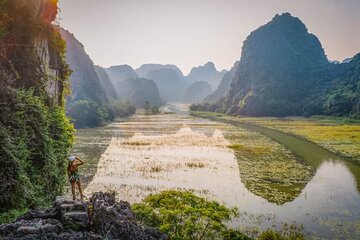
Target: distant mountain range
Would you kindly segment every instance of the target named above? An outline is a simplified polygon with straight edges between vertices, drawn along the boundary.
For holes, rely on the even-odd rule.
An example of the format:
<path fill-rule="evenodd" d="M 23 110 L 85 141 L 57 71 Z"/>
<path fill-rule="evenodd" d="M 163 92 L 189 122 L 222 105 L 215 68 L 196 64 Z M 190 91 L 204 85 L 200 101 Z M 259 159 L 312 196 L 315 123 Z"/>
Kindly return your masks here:
<path fill-rule="evenodd" d="M 215 65 L 210 62 L 202 66 L 193 68 L 188 76 L 184 76 L 180 69 L 176 65 L 168 64 L 144 64 L 134 71 L 130 66 L 126 65 L 113 66 L 109 68 L 105 69 L 110 78 L 118 91 L 124 92 L 120 89 L 122 87 L 117 82 L 123 82 L 128 79 L 133 79 L 140 78 L 154 81 L 158 87 L 161 98 L 164 102 L 180 102 L 184 101 L 191 102 L 201 102 L 207 95 L 213 93 L 209 89 L 214 89 L 218 86 L 222 79 L 222 77 L 227 73 L 226 69 L 220 72 L 216 70 Z M 189 97 L 189 91 L 186 96 L 187 89 L 196 82 L 206 82 L 207 84 L 194 84 L 195 88 L 191 87 L 189 90 L 191 93 L 192 97 Z M 204 89 L 198 88 L 200 86 L 206 87 Z M 191 98 L 195 101 L 190 101 Z M 208 87 L 208 83 L 210 87 Z"/>
<path fill-rule="evenodd" d="M 159 106 L 163 104 L 160 96 L 158 87 L 154 81 L 149 79 L 140 78 L 133 68 L 127 65 L 119 65 L 118 66 L 114 66 L 105 69 L 109 77 L 115 88 L 116 93 L 119 100 L 127 100 L 133 103 L 137 107 L 142 107 L 147 100 L 150 104 Z"/>

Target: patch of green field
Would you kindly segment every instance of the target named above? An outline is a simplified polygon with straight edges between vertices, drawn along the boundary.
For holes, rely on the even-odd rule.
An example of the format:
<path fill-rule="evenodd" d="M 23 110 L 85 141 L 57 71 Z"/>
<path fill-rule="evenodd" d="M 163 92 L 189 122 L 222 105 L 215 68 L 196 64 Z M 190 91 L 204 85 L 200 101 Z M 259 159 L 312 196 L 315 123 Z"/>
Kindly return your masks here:
<path fill-rule="evenodd" d="M 357 120 L 345 118 L 340 118 L 319 116 L 315 116 L 311 118 L 295 117 L 282 118 L 264 117 L 237 117 L 225 115 L 226 114 L 195 112 L 193 114 L 206 117 L 215 117 L 220 119 L 236 121 L 247 123 L 255 124 L 278 130 L 295 135 L 313 142 L 321 146 L 330 151 L 351 159 L 355 162 L 360 164 L 360 120 Z"/>
<path fill-rule="evenodd" d="M 289 151 L 285 147 L 258 133 L 232 126 L 226 125 L 222 131 L 225 137 L 231 143 L 228 147 L 233 150 L 238 161 L 240 176 L 246 188 L 253 193 L 269 201 L 280 205 L 293 200 L 299 195 L 307 183 L 313 176 L 315 169 L 299 159 Z"/>

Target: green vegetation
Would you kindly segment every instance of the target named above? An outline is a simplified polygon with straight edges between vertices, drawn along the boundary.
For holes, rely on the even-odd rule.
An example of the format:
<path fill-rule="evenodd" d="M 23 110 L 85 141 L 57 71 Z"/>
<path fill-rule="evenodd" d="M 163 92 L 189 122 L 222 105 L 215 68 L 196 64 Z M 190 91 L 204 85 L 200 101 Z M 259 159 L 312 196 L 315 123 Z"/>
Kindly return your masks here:
<path fill-rule="evenodd" d="M 98 126 L 103 125 L 108 122 L 113 120 L 118 117 L 125 117 L 134 114 L 136 109 L 130 102 L 126 101 L 124 102 L 116 101 L 106 104 L 100 104 L 96 102 L 92 101 L 84 100 L 74 101 L 68 108 L 67 113 L 68 116 L 73 119 L 73 122 L 76 128 L 81 128 Z"/>
<path fill-rule="evenodd" d="M 310 118 L 298 117 L 279 118 L 269 117 L 234 117 L 218 113 L 193 113 L 197 115 L 211 116 L 226 120 L 226 119 L 234 121 L 259 125 L 292 134 L 302 138 L 306 139 L 319 145 L 330 151 L 351 159 L 358 164 L 360 163 L 360 129 L 359 120 L 354 119 L 326 116 L 315 116 Z"/>
<path fill-rule="evenodd" d="M 235 209 L 229 209 L 219 203 L 212 201 L 208 201 L 189 192 L 183 192 L 171 190 L 162 192 L 160 194 L 150 195 L 144 199 L 142 203 L 132 205 L 132 208 L 138 221 L 143 224 L 152 227 L 156 227 L 168 235 L 170 239 L 217 239 L 227 232 L 227 228 L 224 222 L 229 220 L 236 215 Z"/>
<path fill-rule="evenodd" d="M 156 105 L 151 105 L 149 101 L 145 101 L 143 108 L 144 108 L 146 116 L 147 115 L 151 115 L 149 114 L 155 115 L 160 113 L 159 107 Z"/>
<path fill-rule="evenodd" d="M 63 187 L 66 181 L 66 163 L 67 156 L 72 145 L 72 138 L 73 128 L 69 123 L 65 115 L 62 107 L 50 107 L 46 106 L 40 97 L 34 96 L 33 91 L 29 91 L 13 90 L 6 87 L 1 87 L 1 94 L 0 139 L 1 143 L 0 154 L 0 158 L 2 163 L 1 174 L 0 211 L 3 212 L 12 209 L 22 209 L 25 207 L 31 207 L 40 206 L 48 203 L 53 200 L 56 196 L 62 193 Z"/>
<path fill-rule="evenodd" d="M 238 161 L 240 174 L 242 181 L 248 190 L 257 195 L 269 201 L 280 205 L 293 200 L 299 195 L 305 186 L 312 177 L 315 171 L 313 167 L 307 164 L 293 154 L 283 146 L 258 133 L 246 130 L 238 127 L 227 125 L 227 129 L 223 130 L 225 138 L 230 141 L 229 148 L 233 150 Z M 231 117 L 223 114 L 207 112 L 192 112 L 192 115 L 205 118 L 210 118 L 213 120 L 226 122 L 227 119 L 241 119 L 236 117 Z"/>
<path fill-rule="evenodd" d="M 226 222 L 238 216 L 237 209 L 230 209 L 222 205 L 215 201 L 209 201 L 203 198 L 199 197 L 188 191 L 181 191 L 169 190 L 156 194 L 150 195 L 144 199 L 142 203 L 136 203 L 132 205 L 132 211 L 135 213 L 135 217 L 138 222 L 147 226 L 157 228 L 168 235 L 169 239 L 187 239 L 191 240 L 210 239 L 237 240 L 249 240 L 253 239 L 238 231 L 227 227 Z M 261 233 L 257 239 L 262 240 L 303 240 L 304 238 L 301 232 L 294 224 L 289 227 L 279 232 L 272 230 L 267 230 Z"/>
<path fill-rule="evenodd" d="M 25 1 L 14 0 L 10 1 L 2 1 L 0 5 L 0 75 L 0 160 L 1 164 L 0 177 L 0 222 L 9 221 L 24 212 L 26 208 L 33 208 L 49 204 L 57 195 L 62 194 L 64 185 L 66 181 L 66 160 L 73 143 L 73 128 L 65 115 L 63 104 L 63 95 L 66 90 L 67 78 L 71 72 L 64 60 L 65 45 L 58 32 L 51 24 L 48 18 L 36 18 L 33 13 L 38 2 L 34 1 Z M 49 56 L 39 55 L 36 47 L 48 48 Z M 57 8 L 57 1 L 53 1 L 48 5 L 50 12 Z M 44 42 L 49 44 L 38 45 Z M 44 38 L 48 41 L 40 41 Z M 52 88 L 48 86 L 57 86 Z"/>
<path fill-rule="evenodd" d="M 295 229 L 296 230 L 290 229 L 290 231 L 286 233 L 282 233 L 271 230 L 264 231 L 259 237 L 258 240 L 303 240 L 305 239 L 303 235 Z"/>

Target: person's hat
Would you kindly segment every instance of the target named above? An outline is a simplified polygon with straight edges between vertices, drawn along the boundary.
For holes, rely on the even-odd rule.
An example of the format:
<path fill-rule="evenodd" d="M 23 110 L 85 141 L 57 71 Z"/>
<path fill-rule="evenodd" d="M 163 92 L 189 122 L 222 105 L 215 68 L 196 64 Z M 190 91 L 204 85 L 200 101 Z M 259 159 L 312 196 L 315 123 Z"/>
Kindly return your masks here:
<path fill-rule="evenodd" d="M 69 159 L 70 163 L 71 162 L 75 160 L 75 156 L 70 156 Z"/>

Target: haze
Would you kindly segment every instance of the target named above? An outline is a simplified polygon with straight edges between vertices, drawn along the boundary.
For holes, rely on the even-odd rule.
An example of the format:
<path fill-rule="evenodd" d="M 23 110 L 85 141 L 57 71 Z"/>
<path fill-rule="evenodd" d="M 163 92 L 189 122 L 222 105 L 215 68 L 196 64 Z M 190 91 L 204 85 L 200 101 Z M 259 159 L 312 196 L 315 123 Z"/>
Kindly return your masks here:
<path fill-rule="evenodd" d="M 135 68 L 144 63 L 170 63 L 175 64 L 187 74 L 193 66 L 198 66 L 212 60 L 218 69 L 230 69 L 234 62 L 240 58 L 242 45 L 249 33 L 272 19 L 275 14 L 286 12 L 298 17 L 305 23 L 309 30 L 319 38 L 330 60 L 341 60 L 354 55 L 360 51 L 360 0 L 304 0 L 300 1 L 286 0 L 248 0 L 175 0 L 171 1 L 163 0 L 60 0 L 61 11 L 59 21 L 62 26 L 74 34 L 84 45 L 87 52 L 96 64 L 107 67 L 113 65 L 128 64 Z"/>

